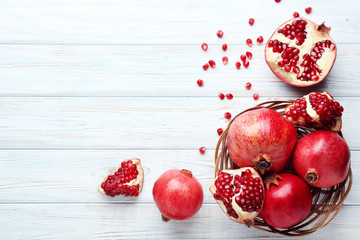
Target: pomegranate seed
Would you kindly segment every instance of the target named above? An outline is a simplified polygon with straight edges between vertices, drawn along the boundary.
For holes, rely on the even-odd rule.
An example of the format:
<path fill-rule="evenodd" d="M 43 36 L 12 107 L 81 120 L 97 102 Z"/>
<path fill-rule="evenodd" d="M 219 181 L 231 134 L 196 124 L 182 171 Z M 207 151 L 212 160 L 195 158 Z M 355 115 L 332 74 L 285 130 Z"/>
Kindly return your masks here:
<path fill-rule="evenodd" d="M 207 63 L 205 64 L 201 67 L 205 70 L 207 70 L 209 68 L 209 64 Z"/>
<path fill-rule="evenodd" d="M 227 119 L 231 119 L 231 113 L 227 112 L 224 114 L 225 119 L 226 118 Z"/>
<path fill-rule="evenodd" d="M 235 65 L 237 69 L 240 69 L 241 65 L 241 63 L 239 62 L 235 62 Z"/>
<path fill-rule="evenodd" d="M 280 0 L 275 0 L 276 3 L 280 3 L 282 1 Z"/>
<path fill-rule="evenodd" d="M 249 24 L 252 26 L 254 23 L 254 18 L 250 18 L 249 20 Z"/>
<path fill-rule="evenodd" d="M 220 38 L 222 38 L 224 33 L 222 30 L 218 30 L 217 32 L 217 36 Z"/>
<path fill-rule="evenodd" d="M 248 68 L 250 62 L 246 60 L 243 64 L 245 68 Z"/>
<path fill-rule="evenodd" d="M 250 47 L 252 47 L 252 41 L 249 37 L 246 41 L 246 44 Z"/>
<path fill-rule="evenodd" d="M 207 51 L 208 47 L 209 46 L 205 43 L 204 42 L 201 46 L 201 48 L 205 51 Z"/>
<path fill-rule="evenodd" d="M 199 87 L 202 87 L 204 85 L 204 81 L 200 79 L 196 81 L 198 82 L 197 83 Z"/>
<path fill-rule="evenodd" d="M 310 7 L 306 8 L 305 7 L 305 11 L 308 15 L 309 14 L 312 12 L 312 8 Z"/>
<path fill-rule="evenodd" d="M 206 148 L 205 147 L 201 147 L 200 146 L 199 151 L 201 154 L 205 154 L 206 150 Z"/>
<path fill-rule="evenodd" d="M 216 64 L 215 61 L 211 60 L 209 60 L 209 64 L 211 68 L 215 68 Z"/>
<path fill-rule="evenodd" d="M 255 93 L 254 95 L 253 93 L 253 98 L 254 100 L 258 100 L 259 98 L 259 94 Z"/>
<path fill-rule="evenodd" d="M 223 133 L 223 129 L 222 128 L 218 128 L 217 131 L 217 132 L 219 136 Z"/>
<path fill-rule="evenodd" d="M 263 41 L 264 40 L 262 36 L 259 36 L 257 39 L 257 43 L 261 44 Z"/>
<path fill-rule="evenodd" d="M 249 82 L 248 81 L 245 85 L 245 88 L 249 90 L 251 89 L 252 84 Z"/>
<path fill-rule="evenodd" d="M 294 19 L 295 18 L 299 17 L 299 13 L 298 12 L 294 12 L 293 15 Z"/>
<path fill-rule="evenodd" d="M 226 98 L 230 100 L 233 99 L 233 95 L 231 93 L 227 93 L 229 94 L 226 94 Z"/>
<path fill-rule="evenodd" d="M 225 96 L 223 93 L 219 92 L 218 95 L 221 100 L 222 100 L 226 97 Z"/>
<path fill-rule="evenodd" d="M 223 64 L 226 65 L 227 65 L 228 61 L 228 57 L 226 56 L 225 55 L 222 59 Z"/>
<path fill-rule="evenodd" d="M 245 62 L 246 60 L 246 55 L 245 54 L 241 54 L 240 58 L 242 62 Z"/>
<path fill-rule="evenodd" d="M 225 51 L 227 50 L 227 44 L 223 44 L 222 46 L 222 50 Z"/>
<path fill-rule="evenodd" d="M 252 53 L 248 51 L 247 50 L 246 55 L 249 60 L 251 60 L 253 55 L 252 54 Z"/>

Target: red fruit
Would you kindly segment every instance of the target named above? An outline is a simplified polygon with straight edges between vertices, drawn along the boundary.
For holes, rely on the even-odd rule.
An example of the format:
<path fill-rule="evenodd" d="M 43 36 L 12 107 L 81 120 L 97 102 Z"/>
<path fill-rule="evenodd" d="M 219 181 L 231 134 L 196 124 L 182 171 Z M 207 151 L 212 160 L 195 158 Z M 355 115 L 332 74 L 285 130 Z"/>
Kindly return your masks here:
<path fill-rule="evenodd" d="M 157 179 L 155 183 L 152 191 L 154 200 L 156 204 L 162 215 L 164 221 L 167 221 L 171 219 L 176 220 L 185 220 L 190 218 L 196 214 L 199 210 L 203 202 L 203 191 L 202 187 L 196 178 L 193 176 L 191 171 L 183 169 L 183 170 L 172 169 L 165 172 Z"/>
<path fill-rule="evenodd" d="M 207 51 L 208 47 L 209 46 L 205 43 L 204 42 L 201 46 L 201 48 L 205 51 Z"/>
<path fill-rule="evenodd" d="M 245 85 L 245 88 L 249 90 L 251 89 L 252 84 L 249 82 L 248 81 Z"/>
<path fill-rule="evenodd" d="M 262 43 L 264 39 L 262 38 L 264 37 L 260 36 L 257 38 L 257 41 L 260 45 Z"/>
<path fill-rule="evenodd" d="M 196 81 L 198 82 L 197 83 L 199 87 L 202 87 L 204 85 L 204 81 L 200 79 Z"/>
<path fill-rule="evenodd" d="M 253 219 L 258 215 L 262 208 L 264 200 L 264 189 L 262 180 L 259 174 L 251 167 L 246 167 L 234 170 L 223 170 L 219 172 L 214 183 L 210 186 L 210 191 L 217 202 L 226 215 L 232 220 L 236 222 L 243 223 L 250 227 L 253 223 Z"/>
<path fill-rule="evenodd" d="M 249 24 L 252 26 L 253 25 L 255 20 L 253 19 L 255 18 L 250 18 L 249 20 Z"/>
<path fill-rule="evenodd" d="M 256 100 L 260 99 L 259 98 L 259 94 L 258 93 L 254 93 L 253 95 L 253 99 Z"/>
<path fill-rule="evenodd" d="M 247 51 L 246 54 L 247 57 L 250 61 L 252 58 L 253 54 L 251 52 Z"/>
<path fill-rule="evenodd" d="M 209 64 L 207 63 L 205 64 L 201 67 L 205 70 L 207 70 L 209 68 Z"/>
<path fill-rule="evenodd" d="M 330 129 L 334 131 L 341 131 L 342 122 L 341 118 L 344 108 L 337 102 L 334 99 L 328 92 L 324 91 L 323 93 L 316 92 L 312 92 L 297 100 L 292 104 L 288 105 L 285 109 L 285 116 L 292 122 L 297 125 L 299 125 L 319 129 Z"/>
<path fill-rule="evenodd" d="M 305 7 L 305 11 L 308 15 L 309 14 L 312 12 L 312 8 L 310 7 L 306 8 Z"/>
<path fill-rule="evenodd" d="M 270 175 L 268 179 L 264 180 L 267 187 L 265 190 L 265 200 L 263 208 L 260 215 L 267 224 L 277 228 L 287 228 L 300 222 L 306 218 L 310 212 L 312 205 L 312 195 L 309 186 L 300 178 L 294 174 L 286 173 L 282 173 L 278 175 Z"/>
<path fill-rule="evenodd" d="M 294 12 L 293 15 L 294 19 L 295 18 L 299 17 L 299 13 L 298 12 Z"/>
<path fill-rule="evenodd" d="M 209 60 L 209 64 L 211 68 L 215 68 L 216 64 L 215 61 L 211 60 Z"/>
<path fill-rule="evenodd" d="M 252 47 L 252 41 L 249 37 L 246 41 L 246 44 L 250 47 Z"/>
<path fill-rule="evenodd" d="M 223 44 L 222 46 L 222 50 L 225 51 L 227 50 L 227 44 Z"/>
<path fill-rule="evenodd" d="M 226 65 L 227 65 L 228 61 L 228 57 L 226 56 L 225 55 L 222 59 L 223 64 Z"/>
<path fill-rule="evenodd" d="M 113 197 L 117 195 L 132 196 L 137 197 L 141 191 L 143 186 L 143 181 L 144 177 L 143 168 L 142 170 L 140 159 L 131 159 L 124 161 L 119 165 L 118 169 L 113 172 L 106 177 L 101 184 L 98 189 L 100 193 Z"/>
<path fill-rule="evenodd" d="M 350 153 L 349 148 L 345 140 L 336 133 L 330 130 L 318 130 L 307 135 L 298 141 L 294 151 L 293 162 L 294 168 L 298 175 L 304 179 L 309 184 L 316 187 L 324 188 L 333 186 L 342 182 L 347 176 L 350 164 Z"/>
<path fill-rule="evenodd" d="M 226 97 L 225 96 L 224 94 L 220 92 L 221 93 L 218 93 L 219 98 L 222 100 Z"/>
<path fill-rule="evenodd" d="M 279 79 L 294 86 L 303 87 L 313 85 L 322 81 L 329 73 L 336 59 L 337 49 L 335 44 L 329 35 L 330 29 L 323 24 L 318 25 L 304 18 L 294 18 L 281 25 L 274 33 L 268 41 L 265 48 L 265 59 L 270 68 Z"/>
<path fill-rule="evenodd" d="M 246 68 L 248 68 L 248 67 L 250 63 L 250 62 L 246 60 L 247 61 L 243 62 L 243 66 Z"/>
<path fill-rule="evenodd" d="M 249 111 L 239 115 L 232 123 L 229 129 L 227 137 L 227 146 L 229 154 L 231 158 L 238 167 L 253 167 L 261 172 L 268 171 L 274 173 L 278 172 L 284 168 L 296 143 L 297 137 L 296 129 L 293 124 L 279 113 L 270 109 L 264 108 Z"/>
<path fill-rule="evenodd" d="M 226 98 L 230 100 L 233 99 L 233 95 L 231 93 L 227 93 L 229 94 L 226 94 Z"/>
<path fill-rule="evenodd" d="M 199 151 L 201 154 L 205 154 L 206 150 L 206 148 L 204 147 L 200 147 Z"/>
<path fill-rule="evenodd" d="M 222 30 L 218 30 L 217 32 L 217 36 L 220 38 L 222 38 L 224 33 Z"/>
<path fill-rule="evenodd" d="M 218 128 L 217 131 L 217 132 L 219 136 L 223 133 L 223 129 L 222 128 Z"/>
<path fill-rule="evenodd" d="M 225 119 L 226 118 L 227 119 L 231 119 L 231 113 L 227 112 L 224 114 Z"/>
<path fill-rule="evenodd" d="M 241 54 L 240 59 L 243 63 L 244 62 L 246 61 L 246 55 L 245 54 Z"/>
<path fill-rule="evenodd" d="M 235 65 L 237 69 L 240 69 L 241 65 L 241 63 L 239 62 L 235 62 Z"/>

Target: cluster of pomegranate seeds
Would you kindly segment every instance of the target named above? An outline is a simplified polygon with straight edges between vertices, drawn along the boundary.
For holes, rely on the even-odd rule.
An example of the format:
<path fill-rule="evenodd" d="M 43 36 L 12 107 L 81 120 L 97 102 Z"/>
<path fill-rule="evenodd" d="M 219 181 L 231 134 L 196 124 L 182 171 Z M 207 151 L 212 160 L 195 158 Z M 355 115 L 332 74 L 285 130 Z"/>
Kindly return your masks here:
<path fill-rule="evenodd" d="M 257 39 L 257 43 L 259 44 L 263 43 L 264 40 L 262 36 L 259 36 Z"/>
<path fill-rule="evenodd" d="M 201 48 L 205 51 L 207 51 L 208 48 L 208 44 L 204 43 L 201 45 Z"/>
<path fill-rule="evenodd" d="M 300 16 L 298 12 L 294 12 L 293 15 L 294 18 L 296 18 Z"/>
<path fill-rule="evenodd" d="M 204 85 L 204 81 L 200 79 L 198 79 L 197 82 L 198 86 L 201 87 Z"/>
<path fill-rule="evenodd" d="M 249 82 L 248 81 L 245 85 L 245 88 L 249 90 L 251 89 L 252 84 Z"/>
<path fill-rule="evenodd" d="M 227 95 L 226 93 L 226 98 L 230 100 L 233 99 L 233 94 L 229 93 Z"/>
<path fill-rule="evenodd" d="M 113 174 L 108 176 L 106 180 L 101 184 L 101 187 L 104 191 L 106 195 L 113 197 L 117 195 L 132 196 L 138 196 L 139 194 L 139 190 L 140 186 L 139 184 L 132 186 L 126 184 L 135 179 L 136 179 L 139 173 L 135 164 L 133 164 L 132 160 L 128 160 L 121 163 L 121 167 Z"/>
<path fill-rule="evenodd" d="M 285 112 L 285 115 L 289 118 L 291 117 L 295 122 L 301 118 L 302 118 L 308 123 L 312 121 L 312 118 L 307 114 L 306 107 L 307 103 L 305 98 L 300 98 L 302 99 L 298 99 L 294 102 L 293 106 L 290 107 L 288 111 Z"/>
<path fill-rule="evenodd" d="M 220 38 L 222 38 L 224 34 L 225 33 L 221 30 L 218 30 L 217 32 L 217 36 Z"/>
<path fill-rule="evenodd" d="M 206 150 L 206 148 L 205 147 L 201 147 L 200 146 L 199 151 L 201 154 L 205 154 Z"/>
<path fill-rule="evenodd" d="M 305 11 L 308 15 L 309 14 L 312 12 L 312 8 L 311 7 L 307 7 L 306 9 L 305 7 Z"/>
<path fill-rule="evenodd" d="M 211 60 L 209 60 L 209 64 L 211 68 L 215 68 L 216 64 L 215 61 Z"/>
<path fill-rule="evenodd" d="M 217 131 L 217 132 L 219 136 L 223 133 L 223 129 L 222 128 L 218 128 Z"/>
<path fill-rule="evenodd" d="M 226 56 L 225 55 L 222 59 L 223 64 L 226 65 L 227 65 L 228 61 L 228 57 Z"/>
<path fill-rule="evenodd" d="M 227 112 L 226 113 L 225 111 L 224 116 L 226 119 L 231 119 L 231 113 Z"/>
<path fill-rule="evenodd" d="M 201 67 L 205 70 L 207 70 L 209 68 L 209 64 L 207 63 L 206 63 Z"/>
<path fill-rule="evenodd" d="M 219 92 L 218 95 L 221 100 L 222 100 L 226 97 L 225 96 L 223 93 Z"/>
<path fill-rule="evenodd" d="M 237 61 L 236 63 L 235 61 L 235 65 L 237 69 L 240 69 L 241 65 L 241 63 Z"/>
<path fill-rule="evenodd" d="M 253 95 L 253 99 L 256 100 L 260 99 L 259 98 L 259 94 L 258 93 L 254 93 Z"/>
<path fill-rule="evenodd" d="M 252 173 L 249 169 L 247 169 L 239 175 L 232 176 L 232 175 L 225 172 L 219 172 L 218 176 L 215 182 L 216 189 L 216 193 L 214 195 L 214 199 L 223 201 L 223 202 L 227 209 L 227 214 L 235 218 L 238 218 L 238 214 L 234 210 L 231 205 L 233 197 L 235 197 L 235 201 L 242 210 L 246 212 L 259 212 L 261 208 L 263 200 L 263 186 L 259 177 L 253 178 Z"/>
<path fill-rule="evenodd" d="M 253 19 L 255 18 L 250 18 L 249 20 L 249 24 L 252 26 L 253 25 L 255 20 Z"/>
<path fill-rule="evenodd" d="M 291 24 L 287 24 L 282 28 L 278 30 L 278 33 L 282 33 L 284 36 L 294 41 L 295 37 L 297 41 L 294 43 L 299 46 L 302 45 L 306 38 L 307 33 L 305 30 L 307 23 L 306 21 L 302 19 L 297 19 L 299 20 L 294 20 Z"/>
<path fill-rule="evenodd" d="M 227 50 L 227 44 L 223 44 L 222 46 L 222 50 L 225 51 Z"/>
<path fill-rule="evenodd" d="M 246 41 L 246 44 L 250 47 L 252 47 L 253 41 L 252 43 L 252 39 L 248 38 Z"/>

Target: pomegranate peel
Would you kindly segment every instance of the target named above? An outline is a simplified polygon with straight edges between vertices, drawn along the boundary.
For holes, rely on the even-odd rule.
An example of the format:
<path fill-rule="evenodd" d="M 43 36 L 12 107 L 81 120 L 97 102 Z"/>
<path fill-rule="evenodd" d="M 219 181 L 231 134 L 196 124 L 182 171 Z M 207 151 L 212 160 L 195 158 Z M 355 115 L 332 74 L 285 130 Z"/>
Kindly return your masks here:
<path fill-rule="evenodd" d="M 117 195 L 131 196 L 136 197 L 140 194 L 143 186 L 144 173 L 142 168 L 140 159 L 135 158 L 133 159 L 126 160 L 121 163 L 118 168 L 106 177 L 101 184 L 97 190 L 101 193 L 113 197 Z"/>

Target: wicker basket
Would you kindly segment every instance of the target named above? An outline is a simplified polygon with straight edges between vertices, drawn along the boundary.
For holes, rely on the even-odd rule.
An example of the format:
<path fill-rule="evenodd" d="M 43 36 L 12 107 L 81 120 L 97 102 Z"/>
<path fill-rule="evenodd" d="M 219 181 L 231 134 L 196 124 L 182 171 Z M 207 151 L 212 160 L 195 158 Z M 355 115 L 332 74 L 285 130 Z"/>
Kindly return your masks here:
<path fill-rule="evenodd" d="M 280 234 L 288 236 L 301 236 L 310 234 L 327 225 L 338 213 L 350 191 L 352 184 L 352 177 L 351 166 L 346 179 L 341 183 L 329 188 L 318 188 L 310 186 L 313 198 L 313 202 L 311 210 L 308 216 L 304 220 L 297 224 L 288 228 L 283 228 L 281 229 L 275 228 L 265 223 L 259 216 L 254 219 L 253 227 L 263 231 Z M 215 176 L 217 176 L 218 172 L 223 169 L 234 169 L 238 168 L 231 159 L 228 153 L 227 148 L 226 139 L 228 131 L 235 117 L 245 112 L 256 109 L 263 108 L 267 108 L 275 110 L 284 115 L 285 106 L 294 102 L 294 100 L 288 100 L 286 101 L 270 101 L 259 104 L 240 113 L 232 119 L 220 137 L 215 150 Z M 299 126 L 295 126 L 297 130 L 298 139 L 315 130 Z M 289 164 L 285 169 L 286 172 L 293 172 Z M 341 132 L 339 132 L 339 136 L 343 137 Z"/>

